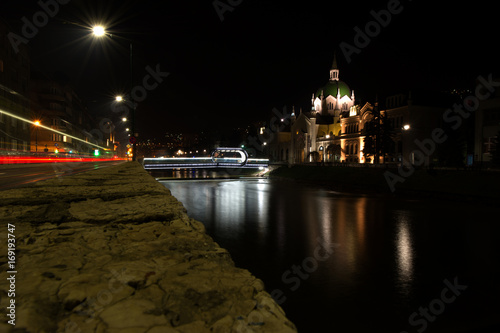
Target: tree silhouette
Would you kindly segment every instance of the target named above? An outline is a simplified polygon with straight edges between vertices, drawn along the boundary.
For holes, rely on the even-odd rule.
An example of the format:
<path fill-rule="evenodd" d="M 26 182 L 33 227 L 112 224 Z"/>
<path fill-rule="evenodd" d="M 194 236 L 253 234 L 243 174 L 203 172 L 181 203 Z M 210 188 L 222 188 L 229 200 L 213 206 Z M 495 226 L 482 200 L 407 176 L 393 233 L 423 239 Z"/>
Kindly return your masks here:
<path fill-rule="evenodd" d="M 374 110 L 373 118 L 366 122 L 362 133 L 365 135 L 363 153 L 367 159 L 372 155 L 374 159 L 374 163 L 379 163 L 381 157 L 383 158 L 383 162 L 385 162 L 388 156 L 394 153 L 395 144 L 394 143 L 394 131 L 385 113 L 381 113 Z"/>

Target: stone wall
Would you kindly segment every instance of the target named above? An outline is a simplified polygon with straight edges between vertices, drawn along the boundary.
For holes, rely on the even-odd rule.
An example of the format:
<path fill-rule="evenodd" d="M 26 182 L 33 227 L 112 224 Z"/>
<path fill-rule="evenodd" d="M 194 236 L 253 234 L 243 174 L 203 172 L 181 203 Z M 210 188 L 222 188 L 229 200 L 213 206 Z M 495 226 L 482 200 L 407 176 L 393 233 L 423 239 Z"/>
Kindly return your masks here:
<path fill-rule="evenodd" d="M 0 216 L 2 221 L 0 261 L 0 332 L 95 332 L 146 333 L 261 332 L 297 332 L 294 325 L 264 289 L 263 282 L 246 270 L 235 267 L 229 253 L 212 240 L 205 232 L 203 224 L 188 217 L 182 204 L 175 199 L 166 188 L 149 176 L 138 163 L 128 162 L 120 165 L 37 183 L 32 187 L 1 191 Z M 10 304 L 6 236 L 8 223 L 15 225 L 16 249 L 15 300 L 15 327 L 8 323 L 7 308 Z"/>

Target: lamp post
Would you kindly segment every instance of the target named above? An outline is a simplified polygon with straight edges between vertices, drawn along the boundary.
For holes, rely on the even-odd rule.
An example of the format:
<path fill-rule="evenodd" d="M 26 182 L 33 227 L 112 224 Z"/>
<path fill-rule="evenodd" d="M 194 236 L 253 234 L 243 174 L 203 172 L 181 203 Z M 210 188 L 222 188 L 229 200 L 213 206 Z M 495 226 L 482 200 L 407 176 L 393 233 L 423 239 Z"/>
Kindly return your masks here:
<path fill-rule="evenodd" d="M 136 140 L 135 123 L 135 119 L 136 103 L 132 101 L 131 122 L 131 130 L 132 134 L 130 138 L 130 142 L 132 145 L 132 161 L 136 161 Z M 123 37 L 119 37 L 127 41 L 131 44 L 129 45 L 130 49 L 129 53 L 130 55 L 130 94 L 134 88 L 133 81 L 134 81 L 133 74 L 133 45 L 132 41 Z M 98 25 L 92 28 L 93 35 L 97 38 L 101 38 L 107 36 L 112 37 L 112 35 L 107 33 L 105 27 Z M 122 96 L 117 96 L 116 101 L 120 102 L 124 101 Z"/>
<path fill-rule="evenodd" d="M 126 128 L 126 132 L 129 132 L 128 137 L 129 135 L 129 142 L 132 146 L 132 161 L 136 161 L 136 143 L 135 122 L 135 113 L 137 105 L 137 103 L 133 101 L 130 101 L 122 96 L 116 96 L 115 100 L 119 103 L 126 102 L 129 107 L 130 107 L 132 111 L 132 115 L 131 124 L 130 128 Z M 124 122 L 128 122 L 128 118 L 125 117 L 121 119 Z"/>
<path fill-rule="evenodd" d="M 38 138 L 38 128 L 40 124 L 40 121 L 36 121 L 34 122 L 35 128 L 35 151 L 37 154 Z"/>
<path fill-rule="evenodd" d="M 405 154 L 403 152 L 408 146 L 409 145 L 405 144 L 405 141 L 408 141 L 408 134 L 404 134 L 407 133 L 413 128 L 407 123 L 402 126 L 402 136 L 401 140 L 402 144 L 401 151 L 401 165 L 403 165 L 404 159 Z M 412 163 L 413 165 L 413 161 L 409 161 Z"/>

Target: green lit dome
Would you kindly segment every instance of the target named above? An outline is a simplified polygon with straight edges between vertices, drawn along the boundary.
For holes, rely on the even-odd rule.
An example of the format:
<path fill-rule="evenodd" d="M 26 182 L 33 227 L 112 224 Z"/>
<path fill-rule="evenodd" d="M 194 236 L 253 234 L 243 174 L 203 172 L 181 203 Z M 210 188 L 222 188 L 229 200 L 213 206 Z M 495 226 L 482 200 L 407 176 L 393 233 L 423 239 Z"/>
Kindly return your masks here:
<path fill-rule="evenodd" d="M 325 98 L 330 95 L 336 98 L 338 90 L 340 89 L 340 97 L 346 96 L 351 97 L 351 91 L 349 87 L 345 82 L 341 81 L 330 81 L 323 87 L 319 88 L 317 92 L 316 93 L 316 97 L 318 97 L 318 99 L 321 94 L 322 89 L 323 91 L 324 98 Z"/>

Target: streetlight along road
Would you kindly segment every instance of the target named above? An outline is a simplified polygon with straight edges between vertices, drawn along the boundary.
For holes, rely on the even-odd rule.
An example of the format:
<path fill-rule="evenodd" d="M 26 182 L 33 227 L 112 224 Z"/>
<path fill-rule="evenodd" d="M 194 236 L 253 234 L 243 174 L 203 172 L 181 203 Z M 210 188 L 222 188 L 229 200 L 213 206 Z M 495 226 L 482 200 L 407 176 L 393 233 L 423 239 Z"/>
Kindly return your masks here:
<path fill-rule="evenodd" d="M 92 34 L 97 38 L 103 38 L 108 36 L 112 39 L 113 35 L 106 32 L 106 28 L 101 25 L 97 25 L 92 28 Z M 132 40 L 119 36 L 120 39 L 127 40 L 130 44 L 130 90 L 131 92 L 134 86 L 133 83 L 134 80 L 133 77 L 133 47 Z M 135 135 L 135 116 L 136 106 L 137 106 L 135 102 L 132 103 L 131 122 L 131 129 L 132 135 Z M 135 140 L 132 144 L 132 160 L 135 161 L 136 159 L 136 145 Z M 126 100 L 121 96 L 117 96 L 116 99 L 117 102 L 122 102 Z"/>

